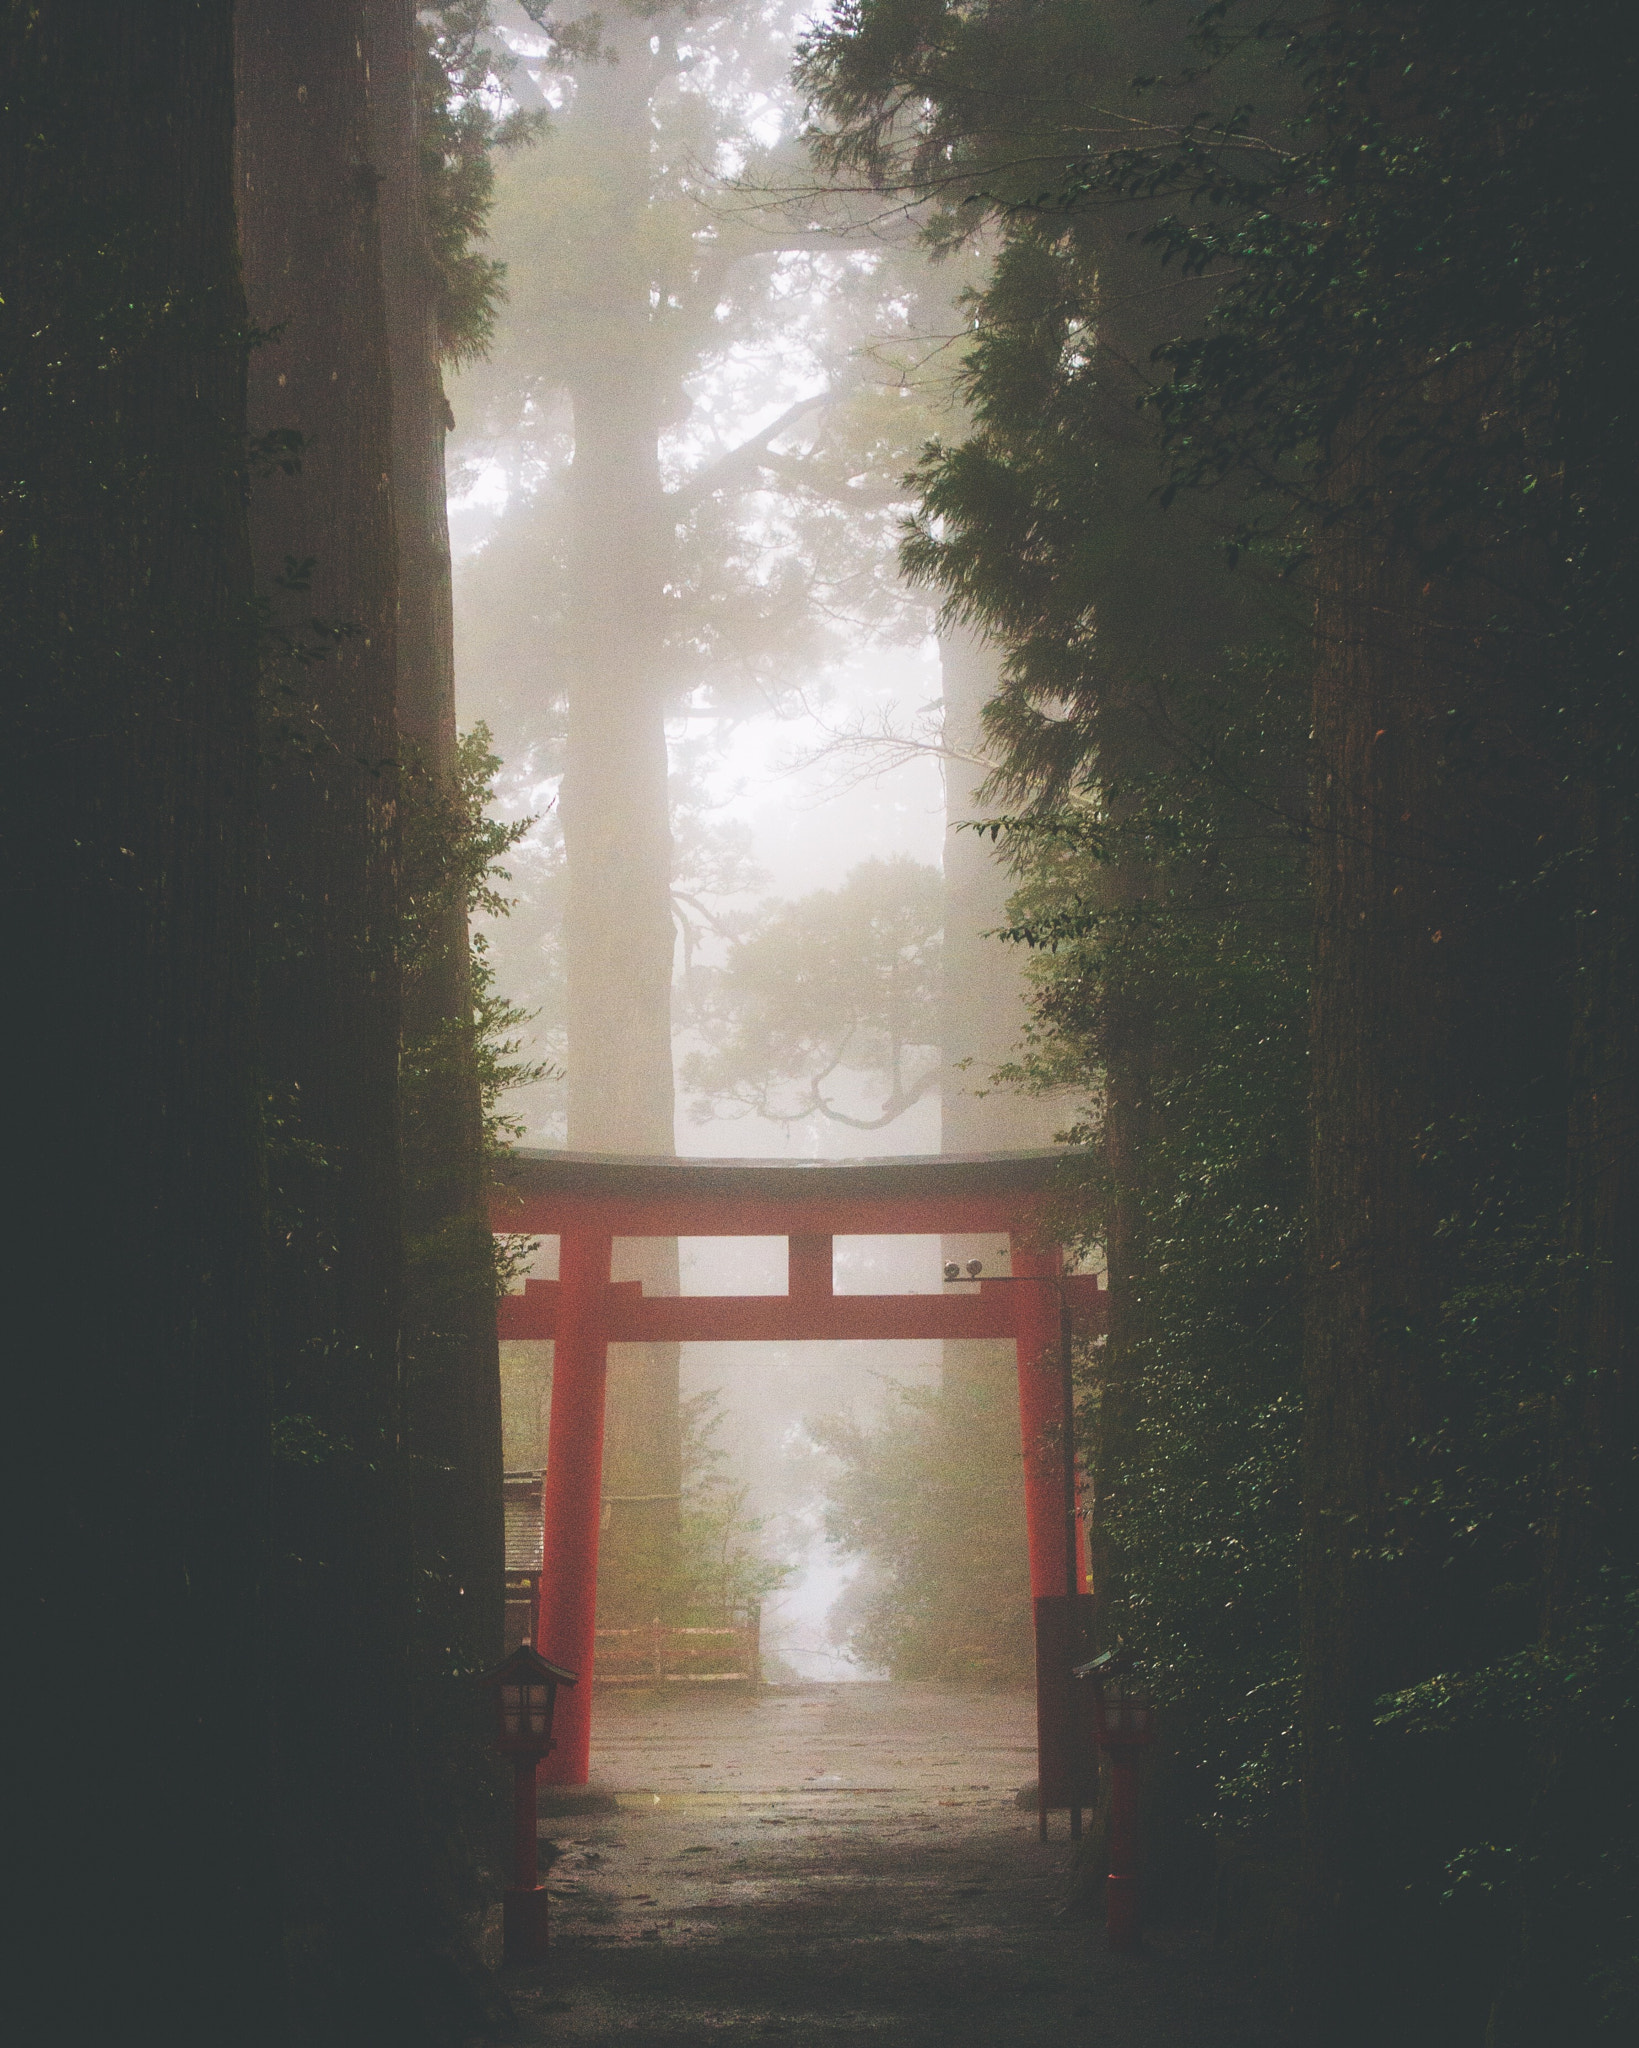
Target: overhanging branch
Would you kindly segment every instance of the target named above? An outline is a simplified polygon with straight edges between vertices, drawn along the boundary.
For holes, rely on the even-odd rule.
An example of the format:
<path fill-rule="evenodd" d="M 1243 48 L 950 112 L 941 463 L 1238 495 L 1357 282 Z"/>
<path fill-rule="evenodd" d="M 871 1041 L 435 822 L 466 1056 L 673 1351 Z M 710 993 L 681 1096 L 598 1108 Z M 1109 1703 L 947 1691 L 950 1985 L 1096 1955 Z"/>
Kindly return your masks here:
<path fill-rule="evenodd" d="M 800 419 L 831 402 L 831 392 L 825 391 L 795 402 L 765 428 L 728 451 L 714 462 L 667 494 L 669 503 L 677 507 L 691 506 L 735 479 L 742 472 L 751 472 L 761 466 L 759 458 L 766 455 L 770 443 Z"/>

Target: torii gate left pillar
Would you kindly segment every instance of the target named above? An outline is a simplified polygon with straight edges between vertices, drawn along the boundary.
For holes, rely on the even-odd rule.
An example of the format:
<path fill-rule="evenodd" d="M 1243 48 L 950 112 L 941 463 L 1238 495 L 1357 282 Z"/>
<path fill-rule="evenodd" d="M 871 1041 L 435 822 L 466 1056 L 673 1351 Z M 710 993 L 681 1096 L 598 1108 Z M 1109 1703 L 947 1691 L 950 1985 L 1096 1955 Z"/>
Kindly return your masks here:
<path fill-rule="evenodd" d="M 581 1786 L 588 1778 L 607 1353 L 610 1342 L 1012 1337 L 1017 1347 L 1027 1533 L 1033 1596 L 1086 1586 L 1065 1497 L 1064 1434 L 1069 1425 L 1058 1353 L 1061 1288 L 1075 1301 L 1084 1328 L 1102 1328 L 1104 1300 L 1095 1280 L 1081 1275 L 1061 1280 L 1057 1249 L 1017 1247 L 1012 1277 L 941 1295 L 835 1296 L 832 1287 L 833 1236 L 1000 1231 L 1029 1238 L 1039 1183 L 1059 1154 L 813 1165 L 590 1159 L 562 1153 L 520 1155 L 512 1165 L 517 1194 L 496 1204 L 496 1228 L 552 1231 L 560 1237 L 560 1277 L 503 1299 L 498 1318 L 502 1337 L 552 1337 L 555 1347 L 543 1513 L 543 1549 L 538 1649 L 579 1674 L 582 1682 L 558 1702 L 555 1749 L 543 1765 L 545 1782 Z M 790 1266 L 786 1296 L 644 1298 L 639 1283 L 611 1283 L 612 1241 L 615 1236 L 786 1236 Z"/>
<path fill-rule="evenodd" d="M 589 1771 L 591 1676 L 594 1662 L 597 1559 L 600 1524 L 608 1344 L 607 1313 L 613 1237 L 596 1229 L 570 1229 L 561 1233 L 559 1294 L 543 1511 L 543 1552 L 537 1647 L 549 1640 L 557 1647 L 553 1660 L 580 1674 L 580 1683 L 560 1695 L 554 1719 L 555 1747 L 543 1762 L 543 1779 L 551 1784 L 584 1785 Z"/>

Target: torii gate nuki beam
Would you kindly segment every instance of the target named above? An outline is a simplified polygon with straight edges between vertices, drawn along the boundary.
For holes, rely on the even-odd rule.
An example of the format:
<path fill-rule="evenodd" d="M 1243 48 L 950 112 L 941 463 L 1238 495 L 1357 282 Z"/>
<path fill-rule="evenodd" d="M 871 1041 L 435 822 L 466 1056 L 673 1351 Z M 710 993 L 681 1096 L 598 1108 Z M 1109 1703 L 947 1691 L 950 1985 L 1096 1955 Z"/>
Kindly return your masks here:
<path fill-rule="evenodd" d="M 1107 1298 L 1093 1276 L 1065 1276 L 1058 1247 L 1042 1242 L 1046 1194 L 1063 1153 L 1043 1152 L 852 1161 L 711 1160 L 521 1151 L 502 1162 L 491 1210 L 494 1230 L 560 1237 L 560 1280 L 531 1282 L 498 1305 L 502 1339 L 553 1339 L 555 1348 L 543 1510 L 544 1532 L 538 1649 L 542 1655 L 581 1674 L 581 1683 L 557 1704 L 556 1748 L 543 1772 L 548 1783 L 580 1786 L 588 1776 L 607 1349 L 610 1342 L 1012 1338 L 1016 1347 L 1032 1595 L 1064 1593 L 1070 1577 L 1061 1445 L 1067 1420 L 1058 1361 L 1060 1284 L 1067 1291 L 1082 1331 L 1103 1331 Z M 837 1235 L 1008 1234 L 1014 1281 L 980 1282 L 959 1295 L 836 1295 L 832 1283 L 832 1244 Z M 615 1237 L 786 1236 L 789 1289 L 785 1296 L 646 1297 L 639 1283 L 610 1280 Z M 1036 1287 L 1016 1284 L 1026 1277 L 1058 1283 Z"/>

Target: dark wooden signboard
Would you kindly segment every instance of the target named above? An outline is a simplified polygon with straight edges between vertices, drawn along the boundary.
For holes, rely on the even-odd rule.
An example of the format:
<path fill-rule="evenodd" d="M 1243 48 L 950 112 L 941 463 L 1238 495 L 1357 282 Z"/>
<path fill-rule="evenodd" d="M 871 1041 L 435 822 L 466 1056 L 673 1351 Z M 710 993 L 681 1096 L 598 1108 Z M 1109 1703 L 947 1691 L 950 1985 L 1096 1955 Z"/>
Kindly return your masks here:
<path fill-rule="evenodd" d="M 1039 1761 L 1038 1806 L 1041 1831 L 1045 1838 L 1048 1812 L 1068 1809 L 1072 1816 L 1072 1835 L 1079 1837 L 1081 1812 L 1096 1804 L 1098 1776 L 1097 1755 L 1093 1731 L 1092 1687 L 1071 1677 L 1072 1666 L 1092 1657 L 1093 1596 L 1089 1594 L 1038 1595 L 1034 1602 L 1037 1687 L 1037 1721 Z"/>

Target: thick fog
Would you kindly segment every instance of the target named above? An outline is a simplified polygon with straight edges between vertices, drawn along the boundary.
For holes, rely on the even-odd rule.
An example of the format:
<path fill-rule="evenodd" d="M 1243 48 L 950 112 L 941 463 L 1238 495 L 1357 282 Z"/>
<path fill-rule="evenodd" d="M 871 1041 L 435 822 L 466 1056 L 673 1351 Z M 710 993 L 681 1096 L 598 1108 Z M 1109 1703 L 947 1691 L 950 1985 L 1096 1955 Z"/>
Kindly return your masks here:
<path fill-rule="evenodd" d="M 979 934 L 1001 918 L 1007 887 L 972 837 L 950 842 L 985 772 L 975 719 L 989 673 L 983 649 L 938 635 L 931 605 L 897 574 L 905 473 L 925 439 L 958 419 L 950 362 L 968 268 L 960 254 L 934 270 L 900 224 L 811 193 L 787 79 L 795 23 L 729 7 L 693 19 L 613 17 L 611 60 L 555 72 L 523 15 L 500 17 L 518 64 L 507 89 L 544 131 L 502 157 L 492 242 L 506 289 L 489 358 L 452 385 L 451 508 L 460 725 L 486 724 L 500 758 L 496 815 L 535 822 L 510 856 L 512 911 L 486 928 L 498 994 L 520 1008 L 520 1055 L 549 1069 L 510 1097 L 523 1145 L 700 1155 L 883 1156 L 1047 1143 L 1054 1106 L 978 1095 L 1021 1024 L 1016 958 Z M 771 1668 L 805 1676 L 853 1675 L 829 1614 L 853 1570 L 822 1538 L 829 1465 L 804 1423 L 829 1414 L 876 1421 L 898 1388 L 938 1382 L 938 1345 L 683 1346 L 681 1396 L 718 1389 L 726 1416 L 718 1439 L 771 1551 L 797 1572 L 764 1619 Z M 961 941 L 960 999 L 925 973 L 891 1047 L 876 1017 L 843 1018 L 774 1069 L 750 1057 L 781 1025 L 781 943 L 804 957 L 803 927 L 748 949 L 794 905 L 869 888 L 926 956 Z M 640 1101 L 627 1079 L 655 1054 L 574 991 L 632 975 L 624 1016 L 648 1003 L 636 979 L 668 862 L 672 919 L 671 1066 Z M 778 1242 L 692 1241 L 680 1246 L 675 1283 L 683 1292 L 783 1291 Z M 937 1290 L 938 1240 L 838 1240 L 839 1290 Z M 543 1346 L 505 1347 L 509 1468 L 544 1461 Z M 664 1364 L 647 1395 L 612 1394 L 612 1440 L 623 1399 L 650 1403 L 626 1437 L 627 1474 L 645 1473 L 642 1429 L 667 1399 Z M 671 844 L 654 853 L 658 783 L 643 753 L 649 728 L 666 743 Z M 844 903 L 825 928 L 851 954 Z M 652 1259 L 641 1268 L 651 1290 L 674 1282 Z M 966 666 L 966 702 L 953 697 L 952 670 Z M 626 845 L 607 815 L 626 806 Z M 550 1240 L 533 1270 L 555 1270 Z"/>

